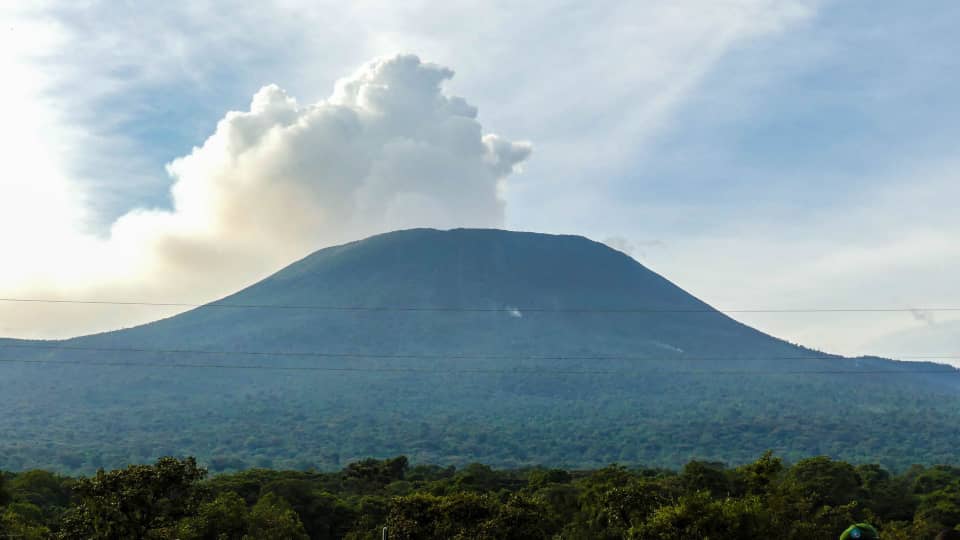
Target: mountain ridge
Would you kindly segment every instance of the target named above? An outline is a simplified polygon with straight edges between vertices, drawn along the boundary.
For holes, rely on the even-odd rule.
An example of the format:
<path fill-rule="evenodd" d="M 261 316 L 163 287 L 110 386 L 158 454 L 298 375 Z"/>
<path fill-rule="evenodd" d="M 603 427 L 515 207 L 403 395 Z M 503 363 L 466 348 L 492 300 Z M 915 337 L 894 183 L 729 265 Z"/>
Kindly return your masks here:
<path fill-rule="evenodd" d="M 222 470 L 251 466 L 338 468 L 353 458 L 406 454 L 419 461 L 456 464 L 480 461 L 498 465 L 602 466 L 613 461 L 671 466 L 698 457 L 731 462 L 751 460 L 769 448 L 795 456 L 823 453 L 854 461 L 868 459 L 896 467 L 915 461 L 948 463 L 960 438 L 950 427 L 960 420 L 959 380 L 941 372 L 944 366 L 869 358 L 849 359 L 800 347 L 751 328 L 716 310 L 621 252 L 582 237 L 477 229 L 415 229 L 384 234 L 318 251 L 219 301 L 141 326 L 53 342 L 8 341 L 0 344 L 0 391 L 15 405 L 13 414 L 0 419 L 0 429 L 21 443 L 0 442 L 0 468 L 25 465 L 81 472 L 169 454 L 192 454 Z M 850 446 L 851 433 L 867 433 L 869 442 Z M 912 439 L 890 436 L 911 431 Z"/>
<path fill-rule="evenodd" d="M 289 265 L 254 284 L 214 302 L 162 320 L 122 330 L 72 338 L 68 341 L 95 339 L 99 336 L 125 334 L 175 323 L 179 325 L 209 323 L 201 314 L 210 314 L 216 319 L 238 319 L 239 310 L 208 307 L 239 304 L 295 310 L 298 305 L 371 308 L 389 313 L 406 308 L 456 312 L 460 309 L 500 309 L 533 307 L 539 310 L 556 310 L 561 317 L 599 315 L 593 311 L 651 309 L 654 313 L 634 314 L 678 319 L 708 315 L 729 323 L 726 332 L 738 331 L 768 338 L 785 347 L 797 346 L 746 326 L 721 313 L 623 253 L 581 236 L 505 231 L 493 229 L 456 229 L 445 231 L 430 229 L 409 229 L 373 236 L 363 240 L 319 250 Z M 545 242 L 554 249 L 540 249 L 535 256 L 528 256 L 521 264 L 534 269 L 517 280 L 503 281 L 502 275 L 511 263 L 502 257 L 503 244 L 511 244 L 514 249 Z M 596 266 L 553 271 L 550 251 L 559 251 L 566 260 L 582 255 L 595 259 L 602 254 L 604 263 L 617 263 L 616 271 Z M 573 306 L 555 293 L 562 287 L 576 288 L 578 301 Z M 454 263 L 471 266 L 472 275 L 463 280 L 464 269 L 444 274 L 439 270 Z M 376 281 L 387 279 L 404 283 L 370 294 Z M 541 296 L 528 293 L 537 288 L 537 279 L 551 279 Z M 492 263 L 485 268 L 476 268 L 483 259 L 470 255 L 492 253 Z M 658 309 L 689 310 L 694 313 L 656 313 Z M 483 244 L 468 252 L 463 244 L 468 241 Z M 598 274 L 591 281 L 581 278 L 588 270 Z M 644 280 L 639 286 L 624 282 L 638 277 Z M 615 286 L 615 293 L 597 294 L 596 287 L 608 291 Z M 642 297 L 634 294 L 638 289 L 649 295 Z M 610 313 L 601 315 L 608 318 L 624 315 Z M 336 294 L 343 289 L 349 289 L 350 295 Z M 272 312 L 270 316 L 281 317 L 285 315 Z M 464 300 L 465 295 L 478 300 Z"/>

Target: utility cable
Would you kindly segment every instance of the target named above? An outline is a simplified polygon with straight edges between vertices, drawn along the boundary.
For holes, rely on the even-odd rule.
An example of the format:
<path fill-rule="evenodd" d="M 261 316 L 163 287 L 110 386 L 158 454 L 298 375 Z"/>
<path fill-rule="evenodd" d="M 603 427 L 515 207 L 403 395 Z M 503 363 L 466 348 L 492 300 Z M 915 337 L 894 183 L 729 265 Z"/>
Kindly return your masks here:
<path fill-rule="evenodd" d="M 835 375 L 951 374 L 956 375 L 960 374 L 960 368 L 939 369 L 921 369 L 909 368 L 897 370 L 866 369 L 862 370 L 765 370 L 693 370 L 671 371 L 665 370 L 651 371 L 595 370 L 520 369 L 449 368 L 445 369 L 406 367 L 339 367 L 317 366 L 294 366 L 223 364 L 111 362 L 74 360 L 10 359 L 0 359 L 0 363 L 40 364 L 117 367 L 161 368 L 184 369 L 194 368 L 295 371 L 347 372 L 445 374 L 491 374 L 514 375 L 627 375 L 643 376 L 664 375 L 736 375 L 743 376 L 766 375 L 803 375 L 812 374 Z"/>
<path fill-rule="evenodd" d="M 848 358 L 837 355 L 825 354 L 817 355 L 749 356 L 689 356 L 661 357 L 617 355 L 496 355 L 455 353 L 447 354 L 436 353 L 430 354 L 393 354 L 387 353 L 288 351 L 238 351 L 199 349 L 115 347 L 81 346 L 53 344 L 21 344 L 0 342 L 0 349 L 83 351 L 90 352 L 163 354 L 182 355 L 200 355 L 237 356 L 321 358 L 399 359 L 484 360 L 546 360 L 553 361 L 586 360 L 597 361 L 610 360 L 633 361 L 667 361 L 678 360 L 709 361 L 820 360 L 840 360 Z M 960 354 L 930 355 L 908 355 L 901 360 L 960 360 Z"/>
<path fill-rule="evenodd" d="M 29 298 L 0 298 L 0 302 L 23 303 L 136 306 L 198 308 L 255 309 L 279 309 L 360 312 L 486 312 L 515 313 L 606 313 L 614 314 L 677 313 L 879 313 L 960 312 L 960 307 L 919 307 L 897 308 L 889 307 L 867 308 L 794 308 L 772 309 L 730 309 L 698 308 L 555 308 L 531 306 L 479 307 L 384 306 L 293 304 L 262 304 L 214 302 L 205 304 L 169 302 L 53 299 Z"/>

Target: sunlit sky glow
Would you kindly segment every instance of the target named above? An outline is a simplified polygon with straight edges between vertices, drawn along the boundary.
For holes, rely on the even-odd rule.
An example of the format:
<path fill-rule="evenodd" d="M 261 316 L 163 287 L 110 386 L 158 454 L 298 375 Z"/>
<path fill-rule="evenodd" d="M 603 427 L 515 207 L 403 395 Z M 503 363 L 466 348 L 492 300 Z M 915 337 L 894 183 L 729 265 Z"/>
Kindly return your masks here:
<path fill-rule="evenodd" d="M 264 2 L 171 2 L 154 5 L 111 2 L 26 2 L 0 6 L 0 118 L 4 170 L 0 176 L 0 239 L 4 248 L 0 296 L 204 302 L 241 287 L 317 248 L 396 227 L 466 225 L 581 234 L 617 247 L 718 308 L 960 308 L 960 157 L 960 64 L 956 32 L 959 4 L 851 1 L 691 0 L 680 2 Z M 737 318 L 793 342 L 844 354 L 960 355 L 960 311 L 741 315 Z M 62 337 L 134 324 L 171 313 L 153 308 L 0 305 L 0 337 Z"/>

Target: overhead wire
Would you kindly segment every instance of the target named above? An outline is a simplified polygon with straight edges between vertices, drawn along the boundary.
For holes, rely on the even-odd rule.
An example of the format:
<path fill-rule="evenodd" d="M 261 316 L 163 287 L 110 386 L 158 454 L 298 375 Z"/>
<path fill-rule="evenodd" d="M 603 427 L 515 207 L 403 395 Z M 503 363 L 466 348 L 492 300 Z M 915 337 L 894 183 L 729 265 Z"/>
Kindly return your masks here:
<path fill-rule="evenodd" d="M 459 374 L 548 375 L 635 375 L 640 376 L 663 375 L 737 375 L 745 376 L 762 375 L 797 375 L 820 374 L 842 375 L 917 374 L 960 374 L 960 369 L 917 369 L 911 368 L 896 370 L 867 369 L 861 370 L 769 370 L 765 371 L 751 370 L 669 370 L 647 371 L 601 370 L 522 369 L 450 368 L 443 369 L 410 367 L 362 367 L 350 366 L 342 367 L 320 366 L 285 366 L 258 364 L 220 364 L 113 362 L 73 360 L 22 359 L 0 358 L 0 363 L 46 364 L 113 367 L 138 367 L 187 369 L 191 368 L 295 371 L 400 373 Z"/>
<path fill-rule="evenodd" d="M 506 355 L 451 353 L 379 353 L 353 352 L 307 351 L 270 351 L 222 350 L 179 348 L 112 347 L 37 343 L 24 344 L 11 343 L 0 343 L 0 349 L 53 350 L 96 352 L 199 355 L 276 357 L 306 357 L 368 359 L 403 359 L 494 360 L 539 360 L 562 361 L 586 360 L 595 361 L 611 360 L 632 361 L 690 360 L 699 361 L 806 360 L 827 360 L 844 359 L 844 357 L 828 354 L 759 356 L 675 356 L 670 358 L 645 356 L 591 354 L 587 355 L 566 354 L 558 355 Z M 937 355 L 906 355 L 905 360 L 960 360 L 960 353 Z"/>
<path fill-rule="evenodd" d="M 441 306 L 373 306 L 351 305 L 284 304 L 229 303 L 215 302 L 202 304 L 181 302 L 166 302 L 33 298 L 6 298 L 0 298 L 0 302 L 127 306 L 246 309 L 281 309 L 360 312 L 491 312 L 512 313 L 516 312 L 541 313 L 716 313 L 724 314 L 729 313 L 907 313 L 930 312 L 960 312 L 960 307 L 851 307 L 829 308 L 783 308 L 777 309 L 755 308 L 738 309 L 692 308 L 593 308 L 589 307 L 555 308 L 536 306 L 473 307 Z"/>
<path fill-rule="evenodd" d="M 906 308 L 799 308 L 770 309 L 656 308 L 555 308 L 533 307 L 443 307 L 419 306 L 349 306 L 302 304 L 263 304 L 215 302 L 203 304 L 163 302 L 28 298 L 0 298 L 0 302 L 200 308 L 255 309 L 285 309 L 354 312 L 443 312 L 562 313 L 639 314 L 711 313 L 716 314 L 743 313 L 814 313 L 945 312 L 960 311 L 958 307 Z M 27 349 L 127 353 L 275 357 L 299 357 L 368 359 L 531 360 L 568 361 L 648 361 L 665 360 L 659 357 L 618 355 L 498 355 L 454 353 L 450 354 L 419 354 L 301 351 L 241 351 L 169 348 L 159 349 L 132 347 L 104 347 L 55 344 L 20 344 L 0 342 L 0 349 Z M 226 364 L 205 364 L 81 361 L 34 359 L 0 359 L 0 362 L 63 364 L 80 364 L 93 366 L 170 367 L 196 368 L 298 370 L 356 372 L 361 371 L 422 372 L 424 368 L 392 367 L 364 367 L 294 366 Z M 840 373 L 957 373 L 956 369 L 938 371 L 926 369 L 918 370 L 865 370 L 733 371 L 729 370 L 684 372 L 672 371 L 666 373 L 742 374 Z M 668 360 L 698 361 L 805 360 L 842 359 L 840 355 L 823 354 L 751 357 L 751 356 L 678 356 Z M 436 372 L 467 373 L 505 373 L 622 374 L 627 372 L 604 370 L 520 370 L 459 369 L 455 370 L 425 370 Z M 902 355 L 910 360 L 960 360 L 960 354 Z"/>

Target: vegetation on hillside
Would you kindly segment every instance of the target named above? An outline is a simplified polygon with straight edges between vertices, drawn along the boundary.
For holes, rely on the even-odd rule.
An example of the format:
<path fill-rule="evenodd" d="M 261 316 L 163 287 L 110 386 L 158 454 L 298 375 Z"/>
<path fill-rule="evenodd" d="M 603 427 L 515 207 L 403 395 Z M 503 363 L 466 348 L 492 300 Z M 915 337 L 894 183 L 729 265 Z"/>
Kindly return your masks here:
<path fill-rule="evenodd" d="M 826 455 L 854 463 L 878 463 L 898 473 L 915 463 L 958 465 L 960 442 L 960 396 L 928 393 L 887 376 L 776 376 L 647 374 L 635 376 L 391 374 L 236 373 L 213 370 L 154 370 L 120 374 L 96 369 L 101 382 L 89 388 L 75 380 L 90 373 L 60 372 L 54 380 L 50 372 L 24 378 L 18 386 L 0 378 L 0 394 L 5 398 L 5 414 L 0 416 L 0 468 L 10 470 L 38 468 L 74 475 L 154 460 L 164 455 L 193 455 L 215 474 L 257 467 L 265 468 L 334 471 L 366 456 L 408 455 L 413 462 L 463 466 L 475 461 L 510 469 L 540 464 L 572 468 L 596 468 L 611 463 L 678 468 L 693 458 L 739 465 L 750 461 L 768 448 L 793 461 L 809 455 Z"/>
<path fill-rule="evenodd" d="M 691 461 L 678 471 L 610 466 L 589 471 L 536 468 L 496 470 L 480 463 L 458 468 L 426 465 L 410 466 L 406 457 L 355 462 L 334 473 L 254 469 L 211 477 L 192 459 L 162 458 L 152 465 L 135 465 L 85 478 L 71 478 L 40 470 L 0 474 L 0 538 L 41 539 L 163 539 L 202 540 L 378 539 L 385 525 L 391 539 L 674 539 L 678 538 L 834 540 L 851 523 L 867 520 L 877 526 L 885 540 L 923 540 L 960 524 L 960 468 L 945 466 L 916 466 L 896 475 L 877 465 L 855 465 L 822 457 L 801 460 L 789 466 L 769 452 L 752 462 L 732 469 L 713 462 Z"/>
<path fill-rule="evenodd" d="M 680 468 L 690 457 L 743 465 L 768 448 L 793 461 L 808 455 L 826 455 L 856 463 L 877 463 L 898 471 L 915 464 L 956 463 L 960 439 L 960 374 L 932 364 L 840 358 L 786 343 L 730 319 L 623 254 L 583 238 L 487 230 L 395 232 L 320 251 L 220 303 L 281 308 L 202 308 L 140 327 L 58 342 L 0 341 L 0 390 L 7 414 L 0 415 L 0 469 L 40 468 L 80 475 L 169 455 L 192 455 L 216 473 L 255 467 L 333 471 L 366 456 L 408 455 L 415 462 L 462 466 L 474 461 L 511 469 L 537 464 L 580 469 L 612 463 Z M 302 306 L 381 306 L 387 310 L 298 309 Z M 243 369 L 196 368 L 189 365 L 247 366 Z M 389 310 L 413 306 L 424 311 Z"/>

